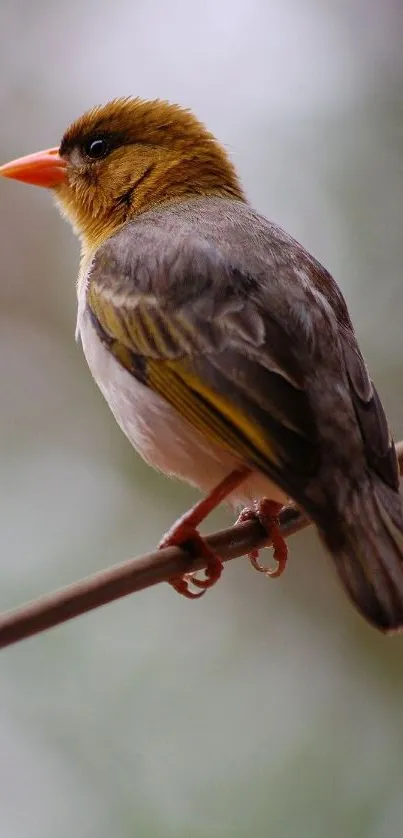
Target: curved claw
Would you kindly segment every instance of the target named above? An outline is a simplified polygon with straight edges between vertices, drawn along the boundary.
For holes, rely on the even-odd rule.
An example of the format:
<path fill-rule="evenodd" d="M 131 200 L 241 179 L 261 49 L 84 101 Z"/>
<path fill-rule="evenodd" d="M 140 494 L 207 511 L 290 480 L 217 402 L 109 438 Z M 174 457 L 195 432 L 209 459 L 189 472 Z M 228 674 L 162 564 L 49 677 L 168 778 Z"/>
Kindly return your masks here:
<path fill-rule="evenodd" d="M 180 546 L 191 554 L 201 555 L 206 559 L 205 578 L 200 579 L 194 574 L 186 574 L 169 580 L 169 582 L 176 591 L 187 598 L 192 599 L 198 599 L 204 594 L 206 590 L 214 585 L 219 579 L 221 575 L 223 567 L 222 563 L 218 556 L 209 547 L 197 530 L 190 526 L 184 526 L 182 522 L 177 529 L 173 528 L 166 534 L 160 543 L 159 548 L 176 545 Z M 202 590 L 196 591 L 192 591 L 190 584 Z"/>
<path fill-rule="evenodd" d="M 191 580 L 191 575 L 186 575 L 182 577 L 171 578 L 168 583 L 173 587 L 176 592 L 189 599 L 197 599 L 204 595 L 205 589 L 197 592 L 190 589 L 189 584 L 190 579 L 194 584 L 194 580 Z"/>
<path fill-rule="evenodd" d="M 202 589 L 203 592 L 214 585 L 216 581 L 220 578 L 221 573 L 212 577 L 207 575 L 205 578 L 200 578 L 195 574 L 189 574 L 187 577 L 188 581 L 189 581 L 198 588 Z M 208 567 L 205 571 L 208 572 Z"/>
<path fill-rule="evenodd" d="M 248 557 L 254 569 L 263 574 L 268 578 L 278 578 L 284 572 L 287 562 L 287 556 L 278 557 L 275 550 L 273 556 L 277 563 L 275 566 L 271 567 L 261 564 L 259 560 L 259 550 L 255 550 L 248 554 Z"/>
<path fill-rule="evenodd" d="M 256 502 L 252 508 L 247 507 L 241 513 L 236 523 L 240 523 L 245 521 L 258 519 L 261 524 L 266 530 L 268 535 L 272 542 L 273 550 L 273 557 L 276 562 L 275 567 L 269 567 L 261 564 L 259 560 L 259 550 L 255 549 L 248 554 L 248 557 L 255 570 L 262 573 L 269 578 L 278 578 L 284 571 L 287 563 L 288 555 L 288 551 L 286 543 L 279 528 L 279 524 L 278 513 L 281 508 L 279 504 L 264 498 L 260 501 Z"/>

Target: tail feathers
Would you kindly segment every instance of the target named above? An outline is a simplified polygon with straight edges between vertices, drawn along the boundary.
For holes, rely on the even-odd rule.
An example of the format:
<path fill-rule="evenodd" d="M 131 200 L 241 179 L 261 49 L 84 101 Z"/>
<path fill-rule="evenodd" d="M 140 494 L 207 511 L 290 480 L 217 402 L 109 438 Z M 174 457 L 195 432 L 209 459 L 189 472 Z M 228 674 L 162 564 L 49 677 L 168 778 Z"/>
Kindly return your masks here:
<path fill-rule="evenodd" d="M 327 528 L 323 532 L 323 537 L 334 559 L 339 576 L 353 603 L 367 620 L 384 632 L 395 632 L 403 628 L 403 510 L 399 493 L 374 477 L 354 497 L 343 512 L 343 520 L 339 522 L 337 538 L 333 538 Z"/>

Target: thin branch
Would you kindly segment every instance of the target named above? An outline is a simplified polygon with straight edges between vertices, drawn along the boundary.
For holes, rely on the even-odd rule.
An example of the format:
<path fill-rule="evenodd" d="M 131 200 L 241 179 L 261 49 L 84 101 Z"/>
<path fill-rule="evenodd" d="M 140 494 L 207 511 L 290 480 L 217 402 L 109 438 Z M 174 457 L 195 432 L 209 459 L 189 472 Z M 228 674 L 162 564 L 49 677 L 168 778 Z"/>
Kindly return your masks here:
<path fill-rule="evenodd" d="M 205 560 L 196 557 L 192 558 L 182 549 L 169 547 L 137 558 L 131 559 L 53 593 L 44 596 L 23 606 L 7 612 L 0 616 L 0 648 L 8 646 L 134 592 L 168 580 L 176 576 L 205 568 Z M 266 533 L 258 522 L 252 521 L 227 528 L 206 538 L 208 543 L 224 562 L 245 555 L 253 549 L 269 545 Z M 280 526 L 282 534 L 287 537 L 309 525 L 310 521 L 292 505 L 283 509 L 280 515 Z M 400 471 L 403 475 L 403 441 L 397 444 Z"/>

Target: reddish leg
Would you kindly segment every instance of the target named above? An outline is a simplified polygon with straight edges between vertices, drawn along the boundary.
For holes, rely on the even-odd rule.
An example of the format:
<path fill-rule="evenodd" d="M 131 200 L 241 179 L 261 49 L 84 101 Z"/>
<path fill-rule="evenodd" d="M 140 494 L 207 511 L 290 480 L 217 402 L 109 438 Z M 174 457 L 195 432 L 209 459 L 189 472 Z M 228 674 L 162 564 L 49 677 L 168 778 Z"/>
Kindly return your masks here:
<path fill-rule="evenodd" d="M 244 467 L 232 472 L 203 499 L 193 506 L 189 511 L 179 518 L 159 543 L 159 549 L 169 546 L 182 546 L 190 552 L 204 557 L 206 560 L 205 579 L 199 579 L 193 574 L 186 574 L 182 576 L 172 578 L 169 582 L 177 592 L 189 598 L 193 599 L 201 597 L 206 589 L 212 587 L 220 578 L 223 566 L 221 560 L 209 547 L 198 531 L 199 526 L 205 518 L 243 482 L 250 474 L 250 468 Z M 189 582 L 202 590 L 196 592 L 190 589 Z"/>
<path fill-rule="evenodd" d="M 249 558 L 254 568 L 269 577 L 276 578 L 282 574 L 286 566 L 288 555 L 288 548 L 279 528 L 279 523 L 278 514 L 283 506 L 266 498 L 255 502 L 253 507 L 248 507 L 243 510 L 238 518 L 237 523 L 245 521 L 258 519 L 266 531 L 272 543 L 274 558 L 277 564 L 274 568 L 270 568 L 260 564 L 259 559 L 259 550 L 255 549 L 249 553 Z"/>

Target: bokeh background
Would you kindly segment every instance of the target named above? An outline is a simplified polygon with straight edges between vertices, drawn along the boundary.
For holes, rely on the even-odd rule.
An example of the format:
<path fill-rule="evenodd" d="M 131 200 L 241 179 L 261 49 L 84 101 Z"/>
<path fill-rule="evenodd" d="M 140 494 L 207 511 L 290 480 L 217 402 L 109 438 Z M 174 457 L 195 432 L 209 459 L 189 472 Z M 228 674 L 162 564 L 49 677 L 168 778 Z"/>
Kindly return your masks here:
<path fill-rule="evenodd" d="M 227 565 L 222 582 L 198 604 L 182 600 L 166 584 L 136 595 L 3 652 L 0 659 L 0 838 L 243 838 L 342 838 L 396 838 L 403 831 L 403 640 L 382 638 L 352 611 L 313 532 L 293 537 L 288 571 L 277 583 L 264 581 L 243 559 Z M 57 143 L 68 123 L 88 107 L 117 95 L 161 96 L 192 107 L 229 149 L 253 204 L 301 240 L 336 276 L 347 298 L 363 350 L 379 388 L 397 438 L 403 438 L 402 222 L 403 216 L 403 10 L 396 0 L 204 0 L 81 2 L 2 0 L 0 11 L 0 161 Z M 150 471 L 129 447 L 93 383 L 74 337 L 78 244 L 45 192 L 6 180 L 0 184 L 0 607 L 5 609 L 154 546 L 168 525 L 198 496 Z M 208 528 L 230 522 L 224 511 L 212 517 Z"/>

